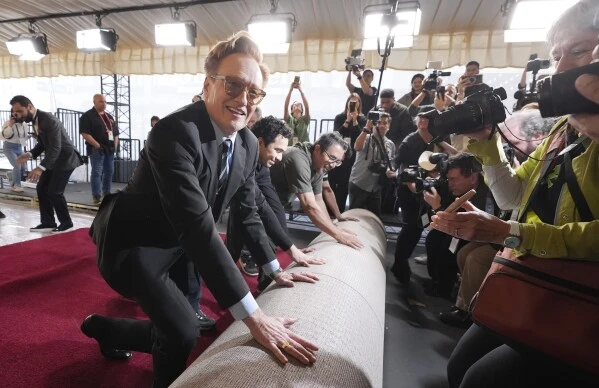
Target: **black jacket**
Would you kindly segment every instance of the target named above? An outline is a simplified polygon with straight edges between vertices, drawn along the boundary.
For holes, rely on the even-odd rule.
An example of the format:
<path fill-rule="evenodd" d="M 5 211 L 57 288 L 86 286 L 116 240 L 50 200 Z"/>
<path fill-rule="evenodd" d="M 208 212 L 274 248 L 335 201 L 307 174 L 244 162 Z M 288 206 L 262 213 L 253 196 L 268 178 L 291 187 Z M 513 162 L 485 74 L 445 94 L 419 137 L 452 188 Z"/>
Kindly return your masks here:
<path fill-rule="evenodd" d="M 81 157 L 76 150 L 61 122 L 53 114 L 37 109 L 33 124 L 37 124 L 38 132 L 36 146 L 31 150 L 32 158 L 37 158 L 40 154 L 45 153 L 44 157 L 39 164 L 48 170 L 54 170 L 61 171 L 72 170 L 81 165 L 83 162 Z"/>
<path fill-rule="evenodd" d="M 161 120 L 151 131 L 134 174 L 124 191 L 104 200 L 95 219 L 90 232 L 97 246 L 99 269 L 108 283 L 125 281 L 119 271 L 121 264 L 118 252 L 140 246 L 146 246 L 166 248 L 181 247 L 186 255 L 194 264 L 221 307 L 228 308 L 242 299 L 250 290 L 224 244 L 215 226 L 215 220 L 233 197 L 239 202 L 241 215 L 240 220 L 253 248 L 263 252 L 261 265 L 275 259 L 262 224 L 258 216 L 255 201 L 255 185 L 254 174 L 258 158 L 258 145 L 255 137 L 246 127 L 237 133 L 231 167 L 222 208 L 210 208 L 215 201 L 218 181 L 218 148 L 215 133 L 203 101 L 187 106 Z"/>

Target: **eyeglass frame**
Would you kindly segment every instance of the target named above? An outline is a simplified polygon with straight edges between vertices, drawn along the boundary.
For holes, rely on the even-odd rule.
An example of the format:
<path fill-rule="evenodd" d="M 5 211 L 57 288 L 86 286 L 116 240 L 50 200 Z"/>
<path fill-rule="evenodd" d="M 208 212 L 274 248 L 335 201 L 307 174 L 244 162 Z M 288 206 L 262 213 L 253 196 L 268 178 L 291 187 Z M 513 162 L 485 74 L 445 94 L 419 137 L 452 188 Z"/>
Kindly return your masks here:
<path fill-rule="evenodd" d="M 251 87 L 251 84 L 245 82 L 240 78 L 234 76 L 214 75 L 210 75 L 210 78 L 217 80 L 221 80 L 224 81 L 224 85 L 225 91 L 229 97 L 235 98 L 244 92 L 248 94 L 248 101 L 250 105 L 257 105 L 263 100 L 267 93 L 263 90 L 255 87 Z M 230 94 L 227 90 L 227 84 L 231 81 L 230 78 L 234 78 L 235 80 L 245 84 L 243 89 L 238 93 L 240 94 L 234 95 Z M 250 93 L 254 93 L 258 96 L 259 100 L 255 101 L 250 98 Z"/>
<path fill-rule="evenodd" d="M 338 167 L 341 166 L 342 162 L 343 164 L 343 159 L 338 159 L 333 157 L 325 150 L 323 150 L 323 154 L 324 152 L 327 156 L 328 159 L 329 160 L 324 163 L 336 165 L 334 166 Z"/>

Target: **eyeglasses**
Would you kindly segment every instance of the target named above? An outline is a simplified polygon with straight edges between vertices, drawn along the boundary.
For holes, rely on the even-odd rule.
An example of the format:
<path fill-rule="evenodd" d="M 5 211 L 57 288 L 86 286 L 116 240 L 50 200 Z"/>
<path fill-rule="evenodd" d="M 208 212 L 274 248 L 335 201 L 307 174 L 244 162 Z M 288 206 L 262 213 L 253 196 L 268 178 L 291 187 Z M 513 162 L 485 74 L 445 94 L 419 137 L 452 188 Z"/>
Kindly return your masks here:
<path fill-rule="evenodd" d="M 265 91 L 258 88 L 251 87 L 251 86 L 241 79 L 233 76 L 211 75 L 210 77 L 216 80 L 220 80 L 224 81 L 225 91 L 230 97 L 237 97 L 242 93 L 247 91 L 248 101 L 250 105 L 256 105 L 260 103 L 266 95 Z"/>
<path fill-rule="evenodd" d="M 328 159 L 328 160 L 326 163 L 331 165 L 340 166 L 343 162 L 344 161 L 331 156 L 326 150 L 322 151 L 327 155 Z"/>

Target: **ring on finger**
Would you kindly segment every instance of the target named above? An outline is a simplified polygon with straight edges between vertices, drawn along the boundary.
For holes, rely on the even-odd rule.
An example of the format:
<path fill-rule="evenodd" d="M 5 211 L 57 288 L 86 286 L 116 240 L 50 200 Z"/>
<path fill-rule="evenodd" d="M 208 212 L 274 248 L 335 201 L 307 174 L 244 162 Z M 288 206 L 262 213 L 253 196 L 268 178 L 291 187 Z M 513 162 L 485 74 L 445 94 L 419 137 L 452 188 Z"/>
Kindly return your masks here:
<path fill-rule="evenodd" d="M 287 347 L 291 347 L 290 343 L 286 340 L 285 340 L 281 343 L 280 348 L 282 349 L 286 349 Z"/>

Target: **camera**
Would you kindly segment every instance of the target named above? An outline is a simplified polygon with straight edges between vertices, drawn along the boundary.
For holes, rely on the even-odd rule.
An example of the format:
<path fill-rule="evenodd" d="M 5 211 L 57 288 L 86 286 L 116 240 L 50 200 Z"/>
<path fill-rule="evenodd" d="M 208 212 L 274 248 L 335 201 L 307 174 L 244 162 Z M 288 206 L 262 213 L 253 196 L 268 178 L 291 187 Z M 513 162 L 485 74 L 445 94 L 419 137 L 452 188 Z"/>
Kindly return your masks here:
<path fill-rule="evenodd" d="M 451 134 L 464 134 L 476 132 L 486 127 L 495 125 L 502 122 L 506 119 L 505 108 L 502 101 L 507 98 L 505 89 L 501 88 L 495 89 L 488 87 L 467 97 L 462 104 L 453 106 L 442 112 L 435 110 L 422 114 L 423 117 L 428 119 L 428 131 L 433 137 L 432 143 L 440 141 L 445 137 Z"/>
<path fill-rule="evenodd" d="M 536 73 L 540 70 L 549 68 L 551 64 L 550 60 L 544 60 L 537 58 L 536 58 L 532 60 L 529 60 L 526 67 L 526 71 Z"/>
<path fill-rule="evenodd" d="M 441 153 L 434 153 L 429 156 L 429 162 L 436 165 L 435 170 L 441 174 L 436 178 L 432 178 L 427 175 L 428 171 L 418 166 L 410 166 L 399 174 L 398 178 L 400 183 L 408 183 L 412 182 L 415 183 L 415 188 L 417 193 L 420 193 L 425 190 L 431 192 L 433 187 L 437 189 L 441 188 L 446 182 L 447 163 L 448 155 Z"/>
<path fill-rule="evenodd" d="M 542 117 L 553 117 L 579 113 L 589 113 L 594 114 L 599 113 L 599 105 L 587 99 L 578 92 L 575 87 L 575 81 L 580 75 L 585 74 L 599 75 L 599 62 L 576 68 L 547 77 L 538 82 L 537 86 L 539 95 L 538 100 L 540 112 Z"/>
<path fill-rule="evenodd" d="M 425 81 L 423 85 L 423 89 L 428 90 L 435 90 L 439 87 L 439 82 L 438 77 L 441 76 L 450 76 L 452 72 L 446 72 L 438 70 L 433 70 L 431 74 L 429 76 Z"/>
<path fill-rule="evenodd" d="M 533 82 L 531 82 L 530 91 L 523 90 L 519 90 L 514 93 L 514 98 L 517 100 L 514 106 L 514 111 L 518 111 L 524 106 L 530 103 L 539 102 L 539 95 L 536 91 L 536 75 L 540 69 L 545 69 L 549 68 L 551 64 L 549 60 L 543 60 L 536 57 L 536 54 L 533 54 L 527 64 L 526 69 L 527 72 L 533 72 Z"/>
<path fill-rule="evenodd" d="M 380 119 L 382 112 L 378 110 L 372 110 L 367 113 L 367 120 L 369 120 L 373 122 L 374 123 L 376 123 L 381 120 Z"/>
<path fill-rule="evenodd" d="M 362 49 L 355 49 L 351 51 L 351 55 L 344 60 L 346 65 L 345 67 L 347 71 L 365 70 L 364 59 L 361 57 Z"/>

